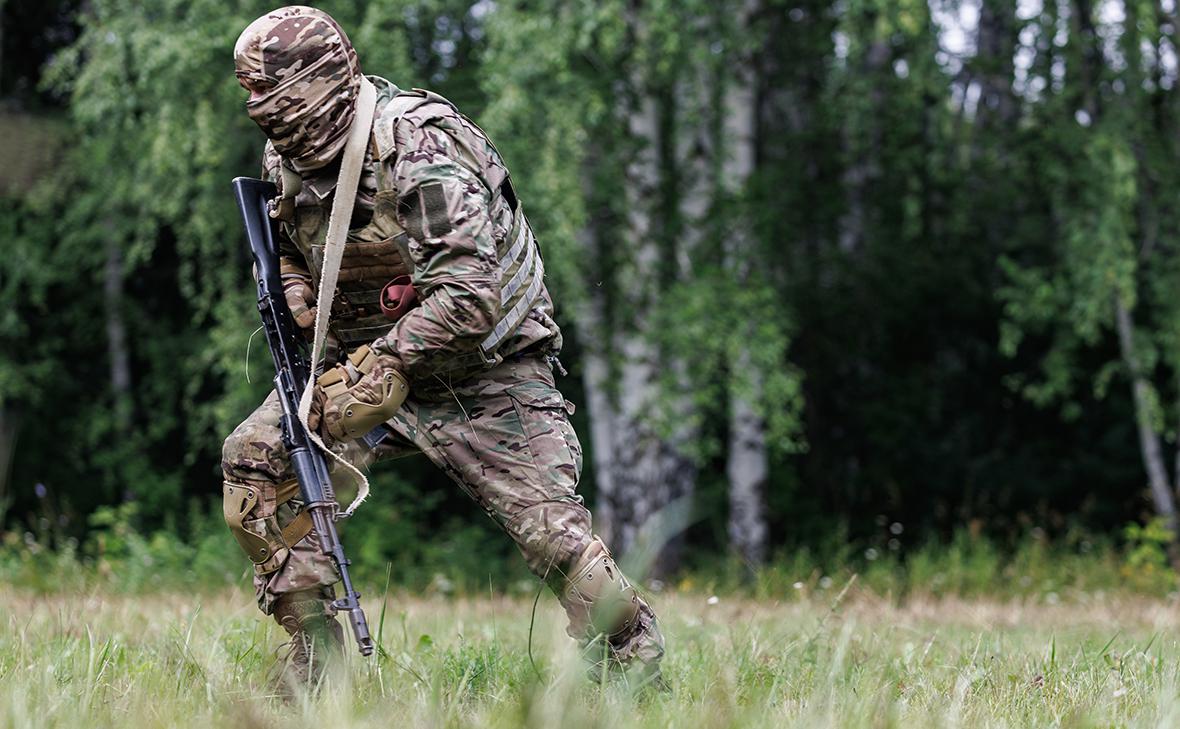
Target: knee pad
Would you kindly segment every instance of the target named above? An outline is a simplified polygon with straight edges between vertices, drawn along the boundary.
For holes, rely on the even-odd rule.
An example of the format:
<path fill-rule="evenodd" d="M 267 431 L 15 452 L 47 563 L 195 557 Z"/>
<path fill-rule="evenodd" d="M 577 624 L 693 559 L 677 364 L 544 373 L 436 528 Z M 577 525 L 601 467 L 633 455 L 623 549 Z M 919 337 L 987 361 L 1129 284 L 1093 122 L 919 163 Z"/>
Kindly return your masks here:
<path fill-rule="evenodd" d="M 566 584 L 560 598 L 569 614 L 571 636 L 591 639 L 602 634 L 610 638 L 623 635 L 635 625 L 640 613 L 640 599 L 638 593 L 621 572 L 602 540 L 596 536 L 576 560 L 566 576 Z"/>
<path fill-rule="evenodd" d="M 274 486 L 275 495 L 272 502 L 265 498 L 264 490 L 269 484 L 237 482 L 226 480 L 223 486 L 223 516 L 231 532 L 243 550 L 255 565 L 257 572 L 261 574 L 272 572 L 280 567 L 290 547 L 306 537 L 311 528 L 311 517 L 306 511 L 301 512 L 284 527 L 279 526 L 276 511 L 277 507 L 293 498 L 298 492 L 298 484 L 294 480 Z"/>

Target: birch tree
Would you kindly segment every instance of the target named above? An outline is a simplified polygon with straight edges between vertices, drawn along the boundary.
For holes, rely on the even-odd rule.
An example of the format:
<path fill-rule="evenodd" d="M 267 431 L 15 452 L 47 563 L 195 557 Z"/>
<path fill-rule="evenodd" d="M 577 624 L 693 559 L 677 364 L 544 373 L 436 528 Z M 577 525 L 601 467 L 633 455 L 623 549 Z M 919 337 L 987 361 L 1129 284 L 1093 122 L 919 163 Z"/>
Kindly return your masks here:
<path fill-rule="evenodd" d="M 1096 374 L 1091 386 L 1105 394 L 1113 374 L 1121 373 L 1129 384 L 1139 451 L 1154 512 L 1175 536 L 1178 527 L 1175 487 L 1164 453 L 1163 433 L 1176 427 L 1162 406 L 1162 393 L 1173 387 L 1179 362 L 1168 348 L 1175 339 L 1166 328 L 1154 333 L 1139 323 L 1145 318 L 1175 322 L 1171 293 L 1159 300 L 1159 276 L 1175 270 L 1176 240 L 1161 240 L 1159 218 L 1165 216 L 1149 192 L 1163 172 L 1149 162 L 1143 148 L 1160 144 L 1155 127 L 1162 119 L 1150 112 L 1160 75 L 1168 73 L 1164 58 L 1143 59 L 1141 47 L 1159 48 L 1156 12 L 1142 17 L 1143 4 L 1125 3 L 1126 15 L 1121 21 L 1099 21 L 1092 3 L 1078 1 L 1068 6 L 1069 40 L 1059 51 L 1069 72 L 1051 109 L 1066 117 L 1057 123 L 1066 129 L 1052 214 L 1059 234 L 1052 264 L 1040 266 L 1021 265 L 1010 259 L 1005 263 L 1011 284 L 1003 293 L 1008 319 L 1002 344 L 1012 354 L 1028 334 L 1057 326 L 1052 346 L 1045 357 L 1041 379 L 1023 384 L 1024 394 L 1045 402 L 1069 397 L 1076 385 L 1072 363 L 1078 355 L 1112 334 L 1117 342 L 1118 359 Z M 1173 566 L 1180 568 L 1180 549 L 1174 539 L 1168 550 Z"/>
<path fill-rule="evenodd" d="M 522 183 L 523 193 L 540 214 L 535 223 L 557 276 L 585 353 L 582 373 L 588 395 L 591 443 L 596 479 L 596 528 L 621 553 L 639 546 L 654 561 L 675 529 L 657 525 L 652 519 L 679 496 L 691 494 L 696 469 L 659 426 L 659 411 L 667 405 L 659 385 L 672 366 L 662 353 L 653 327 L 668 259 L 660 216 L 664 179 L 659 155 L 663 144 L 658 89 L 642 60 L 652 58 L 650 19 L 641 7 L 618 2 L 594 9 L 562 4 L 560 23 L 553 25 L 504 6 L 492 21 L 493 53 L 511 57 L 529 47 L 528 60 L 492 77 L 498 100 L 489 113 L 491 127 L 505 130 L 510 165 L 514 151 L 535 172 Z M 665 572 L 673 563 L 663 558 L 657 568 Z M 539 96 L 534 82 L 546 89 Z"/>
<path fill-rule="evenodd" d="M 767 40 L 754 25 L 763 4 L 757 0 L 746 0 L 735 15 L 728 34 L 733 47 L 734 63 L 728 63 L 720 78 L 724 84 L 720 148 L 722 155 L 719 191 L 722 204 L 736 202 L 744 214 L 734 215 L 725 234 L 725 264 L 738 287 L 749 285 L 757 262 L 750 216 L 746 203 L 746 190 L 756 165 L 758 138 L 757 58 Z M 727 464 L 729 514 L 727 528 L 730 546 L 749 566 L 762 565 L 768 552 L 768 527 L 766 514 L 765 493 L 770 467 L 765 418 L 757 404 L 763 400 L 765 375 L 755 364 L 750 348 L 755 327 L 747 323 L 738 330 L 744 333 L 726 358 L 733 382 L 729 390 Z"/>

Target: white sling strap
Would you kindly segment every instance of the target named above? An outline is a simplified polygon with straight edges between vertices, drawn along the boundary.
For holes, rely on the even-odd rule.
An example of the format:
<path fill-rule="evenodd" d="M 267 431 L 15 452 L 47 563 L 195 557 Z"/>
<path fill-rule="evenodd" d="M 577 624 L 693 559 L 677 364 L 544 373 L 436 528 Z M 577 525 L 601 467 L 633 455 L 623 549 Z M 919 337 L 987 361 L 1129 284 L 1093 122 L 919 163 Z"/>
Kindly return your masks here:
<path fill-rule="evenodd" d="M 318 433 L 306 428 L 316 381 L 315 372 L 322 356 L 331 309 L 365 155 L 374 118 L 377 93 L 373 84 L 362 75 L 355 115 L 344 150 L 327 229 L 318 294 L 311 362 L 312 372 L 302 394 L 298 411 L 299 418 L 314 443 L 329 456 L 352 472 L 358 480 L 358 495 L 344 512 L 345 517 L 351 514 L 367 496 L 369 491 L 368 479 L 359 469 L 325 445 Z"/>

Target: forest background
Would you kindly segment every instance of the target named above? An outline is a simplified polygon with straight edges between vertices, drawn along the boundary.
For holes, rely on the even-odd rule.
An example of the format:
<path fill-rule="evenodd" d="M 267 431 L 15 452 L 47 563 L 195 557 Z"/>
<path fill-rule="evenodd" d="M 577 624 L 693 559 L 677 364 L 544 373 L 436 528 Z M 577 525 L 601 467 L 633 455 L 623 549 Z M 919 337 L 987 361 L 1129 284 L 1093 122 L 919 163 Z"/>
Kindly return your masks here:
<path fill-rule="evenodd" d="M 595 510 L 598 530 L 654 578 L 736 584 L 753 573 L 771 591 L 830 580 L 839 571 L 876 574 L 882 586 L 1028 587 L 1014 572 L 1060 586 L 1097 564 L 1110 568 L 1096 581 L 1175 590 L 1180 414 L 1180 236 L 1180 107 L 1175 0 L 932 0 L 510 1 L 317 2 L 350 32 L 366 72 L 445 94 L 495 138 L 540 238 L 567 343 L 560 388 L 578 407 L 575 422 L 587 452 L 582 490 Z M 233 176 L 258 174 L 263 137 L 247 117 L 230 56 L 237 33 L 271 4 L 214 0 L 0 0 L 0 578 L 41 585 L 96 574 L 136 583 L 241 581 L 247 564 L 220 522 L 221 439 L 265 396 L 271 373 L 258 327 L 248 255 L 227 183 Z M 525 575 L 509 544 L 444 476 L 419 457 L 374 470 L 373 496 L 345 531 L 363 575 L 442 590 L 510 585 Z"/>

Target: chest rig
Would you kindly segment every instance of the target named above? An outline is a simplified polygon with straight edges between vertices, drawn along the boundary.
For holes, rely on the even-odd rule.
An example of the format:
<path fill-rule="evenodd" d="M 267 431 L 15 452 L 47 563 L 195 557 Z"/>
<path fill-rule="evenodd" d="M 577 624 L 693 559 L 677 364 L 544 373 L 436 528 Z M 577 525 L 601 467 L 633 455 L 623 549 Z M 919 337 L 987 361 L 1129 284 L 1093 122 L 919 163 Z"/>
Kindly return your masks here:
<path fill-rule="evenodd" d="M 381 183 L 381 170 L 370 143 L 361 178 L 361 189 L 347 236 L 331 313 L 329 328 L 338 343 L 347 351 L 368 343 L 388 332 L 393 323 L 381 309 L 381 295 L 385 286 L 394 279 L 407 276 L 411 271 L 404 240 L 405 233 L 397 221 L 395 193 Z M 320 281 L 336 174 L 329 171 L 322 176 L 304 180 L 282 162 L 279 167 L 281 196 L 276 202 L 283 228 L 304 258 L 314 281 Z M 370 77 L 378 89 L 378 116 L 398 90 L 384 79 Z"/>
<path fill-rule="evenodd" d="M 359 207 L 353 219 L 354 225 L 347 234 L 345 250 L 339 272 L 336 292 L 332 305 L 331 331 L 341 345 L 350 350 L 362 344 L 366 344 L 388 332 L 393 323 L 383 312 L 380 304 L 382 290 L 392 279 L 410 274 L 410 267 L 402 252 L 405 242 L 395 239 L 406 234 L 396 220 L 396 203 L 391 194 L 378 193 L 370 212 Z M 297 205 L 290 236 L 305 257 L 314 280 L 318 281 L 321 275 L 330 204 Z M 367 211 L 370 216 L 369 221 L 357 226 L 358 218 L 363 219 Z"/>
<path fill-rule="evenodd" d="M 401 91 L 385 80 L 374 78 L 380 93 L 369 153 L 361 182 L 362 189 L 375 190 L 371 200 L 358 199 L 339 274 L 330 329 L 345 349 L 352 349 L 386 334 L 393 323 L 381 309 L 382 290 L 392 279 L 412 273 L 408 234 L 398 221 L 398 192 L 383 171 L 398 151 L 398 128 L 434 123 L 448 133 L 458 147 L 463 162 L 493 194 L 488 208 L 494 212 L 503 203 L 511 212 L 512 222 L 503 238 L 496 240 L 502 311 L 492 331 L 481 343 L 477 356 L 485 365 L 500 362 L 497 350 L 525 319 L 542 292 L 544 268 L 536 241 L 519 204 L 500 156 L 482 130 L 455 109 L 453 104 L 440 95 L 424 90 Z M 286 232 L 302 253 L 316 281 L 320 276 L 331 204 L 331 182 L 316 180 L 305 182 L 284 165 L 280 168 L 283 192 L 278 203 Z M 428 216 L 431 200 L 423 200 L 416 191 L 401 202 L 409 222 L 416 216 Z"/>

